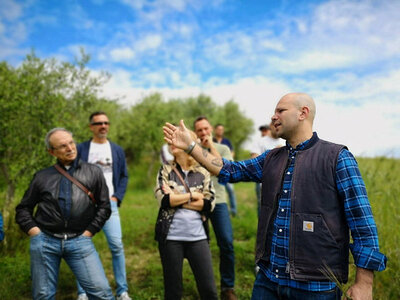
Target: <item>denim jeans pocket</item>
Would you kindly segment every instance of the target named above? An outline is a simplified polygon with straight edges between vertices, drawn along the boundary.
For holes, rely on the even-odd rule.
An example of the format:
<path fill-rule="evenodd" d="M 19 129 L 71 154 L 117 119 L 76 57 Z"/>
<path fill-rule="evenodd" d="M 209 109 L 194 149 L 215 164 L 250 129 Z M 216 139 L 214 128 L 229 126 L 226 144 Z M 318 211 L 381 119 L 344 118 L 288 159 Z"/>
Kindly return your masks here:
<path fill-rule="evenodd" d="M 83 235 L 83 232 L 79 237 L 83 239 L 87 239 L 91 240 L 92 238 L 93 237 Z"/>

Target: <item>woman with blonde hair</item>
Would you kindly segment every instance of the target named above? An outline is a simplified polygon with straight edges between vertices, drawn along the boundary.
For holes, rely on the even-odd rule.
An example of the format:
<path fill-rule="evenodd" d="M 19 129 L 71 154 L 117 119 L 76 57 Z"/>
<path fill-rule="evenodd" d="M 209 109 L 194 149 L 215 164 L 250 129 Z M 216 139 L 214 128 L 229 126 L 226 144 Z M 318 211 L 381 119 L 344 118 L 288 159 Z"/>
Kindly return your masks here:
<path fill-rule="evenodd" d="M 182 298 L 182 271 L 184 257 L 188 260 L 196 281 L 198 291 L 201 299 L 218 299 L 212 266 L 211 253 L 208 242 L 209 238 L 207 215 L 214 209 L 214 191 L 209 172 L 198 164 L 194 159 L 182 150 L 173 146 L 169 146 L 174 160 L 162 166 L 157 176 L 157 182 L 155 190 L 155 194 L 160 206 L 155 231 L 155 238 L 158 242 L 164 277 L 164 298 L 176 300 Z M 191 132 L 192 137 L 196 138 L 195 134 Z"/>

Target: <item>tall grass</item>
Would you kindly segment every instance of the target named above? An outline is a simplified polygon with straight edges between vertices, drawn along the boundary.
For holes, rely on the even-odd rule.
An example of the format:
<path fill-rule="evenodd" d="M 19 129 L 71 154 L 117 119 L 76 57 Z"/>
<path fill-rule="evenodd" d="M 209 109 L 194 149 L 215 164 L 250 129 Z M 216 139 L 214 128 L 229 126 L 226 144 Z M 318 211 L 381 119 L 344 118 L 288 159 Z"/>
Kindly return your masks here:
<path fill-rule="evenodd" d="M 156 242 L 154 240 L 154 226 L 158 209 L 156 201 L 153 196 L 152 188 L 137 184 L 139 180 L 135 177 L 140 173 L 141 181 L 144 172 L 135 172 L 135 168 L 130 172 L 131 176 L 130 184 L 120 212 L 123 229 L 128 281 L 131 296 L 135 299 L 163 299 L 163 285 L 162 270 Z M 389 259 L 387 271 L 375 273 L 374 288 L 374 299 L 391 299 L 396 300 L 400 298 L 400 233 L 399 229 L 400 213 L 399 201 L 400 189 L 400 160 L 378 158 L 376 159 L 358 159 L 361 172 L 366 183 L 369 196 L 378 229 L 381 252 L 385 253 Z M 252 287 L 254 280 L 254 252 L 257 223 L 257 205 L 253 183 L 234 184 L 238 203 L 238 216 L 232 219 L 234 231 L 234 242 L 236 261 L 236 292 L 240 299 L 250 299 Z M 29 238 L 22 234 L 15 227 L 7 231 L 9 247 L 5 249 L 4 245 L 0 243 L 0 299 L 30 299 L 30 287 Z M 75 279 L 66 264 L 62 263 L 60 272 L 57 299 L 76 299 Z M 112 271 L 111 256 L 103 233 L 99 233 L 93 238 L 99 252 L 107 275 L 114 290 L 115 286 Z M 198 299 L 195 281 L 188 264 L 184 263 L 184 299 Z M 211 248 L 213 259 L 214 272 L 218 287 L 220 279 L 218 269 L 219 255 L 215 237 L 211 229 Z M 351 266 L 349 282 L 353 281 L 355 268 Z"/>

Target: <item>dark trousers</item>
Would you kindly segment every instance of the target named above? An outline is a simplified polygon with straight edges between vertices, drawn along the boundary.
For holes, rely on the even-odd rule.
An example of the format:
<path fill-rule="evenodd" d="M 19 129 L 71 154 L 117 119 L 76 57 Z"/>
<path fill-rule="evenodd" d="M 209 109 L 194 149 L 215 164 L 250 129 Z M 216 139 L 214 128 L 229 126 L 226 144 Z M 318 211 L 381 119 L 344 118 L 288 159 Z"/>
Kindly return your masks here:
<path fill-rule="evenodd" d="M 198 291 L 201 299 L 218 299 L 212 266 L 211 253 L 207 240 L 195 241 L 196 242 L 173 241 L 168 240 L 163 243 L 159 243 L 159 249 L 163 270 L 165 300 L 178 300 L 182 298 L 182 277 L 183 259 L 186 258 L 188 260 L 196 281 Z"/>

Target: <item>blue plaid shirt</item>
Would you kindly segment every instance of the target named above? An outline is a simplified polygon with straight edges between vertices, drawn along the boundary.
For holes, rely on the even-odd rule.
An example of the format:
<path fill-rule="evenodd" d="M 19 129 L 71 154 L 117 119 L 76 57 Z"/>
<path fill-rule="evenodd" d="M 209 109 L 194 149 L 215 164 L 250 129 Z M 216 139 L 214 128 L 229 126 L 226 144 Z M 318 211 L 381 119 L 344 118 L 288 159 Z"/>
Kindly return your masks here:
<path fill-rule="evenodd" d="M 354 157 L 347 149 L 343 149 L 339 154 L 336 170 L 336 184 L 339 195 L 344 201 L 344 206 L 347 222 L 352 234 L 353 242 L 350 247 L 356 266 L 363 268 L 380 271 L 385 269 L 387 259 L 379 250 L 377 231 L 368 199 L 366 189 Z M 290 279 L 287 269 L 289 258 L 289 243 L 292 175 L 295 165 L 297 153 L 306 147 L 310 139 L 298 145 L 294 150 L 287 142 L 288 156 L 290 163 L 285 173 L 274 227 L 271 248 L 270 263 L 266 265 L 259 263 L 260 268 L 270 280 L 280 285 L 311 291 L 320 291 L 329 290 L 335 287 L 335 282 L 319 281 L 312 281 L 302 282 Z M 238 162 L 224 160 L 224 165 L 219 174 L 219 183 L 246 181 L 262 182 L 262 171 L 265 158 L 269 150 L 254 159 Z M 311 139 L 318 139 L 316 132 Z"/>

